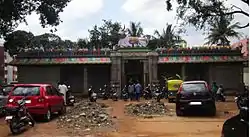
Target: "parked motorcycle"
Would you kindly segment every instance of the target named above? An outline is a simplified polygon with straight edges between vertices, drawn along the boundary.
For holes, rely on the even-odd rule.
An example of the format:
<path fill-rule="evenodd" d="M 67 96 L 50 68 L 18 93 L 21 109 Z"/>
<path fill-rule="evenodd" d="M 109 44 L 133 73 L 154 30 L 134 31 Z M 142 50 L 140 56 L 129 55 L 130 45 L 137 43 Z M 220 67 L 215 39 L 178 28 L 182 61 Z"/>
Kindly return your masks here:
<path fill-rule="evenodd" d="M 162 91 L 157 87 L 156 86 L 154 93 L 154 97 L 158 103 L 159 101 L 160 103 L 160 101 L 162 98 Z"/>
<path fill-rule="evenodd" d="M 215 97 L 216 101 L 220 101 L 225 102 L 226 100 L 226 99 L 223 93 L 219 94 L 216 94 L 216 99 Z"/>
<path fill-rule="evenodd" d="M 96 102 L 97 98 L 97 93 L 95 93 L 91 85 L 88 90 L 88 94 L 90 102 Z"/>
<path fill-rule="evenodd" d="M 127 101 L 129 97 L 129 96 L 126 85 L 125 86 L 122 91 L 122 95 L 121 96 L 124 101 Z"/>
<path fill-rule="evenodd" d="M 109 93 L 107 85 L 104 85 L 104 88 L 100 88 L 101 95 L 104 101 L 105 100 L 109 99 Z"/>
<path fill-rule="evenodd" d="M 111 95 L 113 96 L 111 97 L 113 101 L 118 101 L 118 94 L 119 93 L 115 92 Z"/>
<path fill-rule="evenodd" d="M 28 103 L 26 99 L 26 97 L 25 97 L 22 99 L 17 101 L 18 107 L 16 108 L 6 108 L 6 115 L 5 120 L 9 126 L 10 130 L 11 130 L 12 134 L 17 134 L 22 133 L 20 132 L 24 130 L 23 129 L 29 126 L 30 126 L 34 127 L 35 123 L 32 117 L 29 113 L 25 105 L 25 103 Z"/>
<path fill-rule="evenodd" d="M 97 94 L 94 92 L 93 91 L 90 98 L 90 102 L 96 102 L 97 98 Z"/>
<path fill-rule="evenodd" d="M 66 104 L 69 106 L 74 106 L 75 100 L 75 98 L 72 94 L 71 88 L 72 87 L 68 86 L 68 91 L 66 93 Z"/>
<path fill-rule="evenodd" d="M 151 92 L 150 85 L 149 85 L 144 89 L 143 96 L 146 100 L 153 98 L 152 97 L 152 93 Z"/>
<path fill-rule="evenodd" d="M 249 98 L 248 96 L 244 96 L 244 97 L 241 95 L 235 98 L 236 100 L 237 105 L 240 111 L 239 114 L 230 118 L 224 122 L 222 130 L 222 134 L 221 137 L 249 137 Z"/>

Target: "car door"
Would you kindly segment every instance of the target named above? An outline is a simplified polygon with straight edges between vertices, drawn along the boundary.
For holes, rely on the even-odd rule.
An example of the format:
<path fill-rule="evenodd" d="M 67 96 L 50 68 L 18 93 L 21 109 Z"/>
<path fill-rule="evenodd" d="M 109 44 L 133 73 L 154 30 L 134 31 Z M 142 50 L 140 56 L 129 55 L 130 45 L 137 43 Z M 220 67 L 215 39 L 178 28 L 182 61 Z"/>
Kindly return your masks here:
<path fill-rule="evenodd" d="M 48 102 L 52 112 L 55 112 L 56 110 L 55 95 L 52 90 L 52 87 L 51 86 L 47 86 L 46 89 L 46 94 Z"/>
<path fill-rule="evenodd" d="M 63 96 L 61 96 L 61 95 L 57 89 L 55 87 L 51 86 L 53 94 L 54 94 L 54 102 L 55 100 L 54 104 L 55 102 L 55 107 L 56 111 L 59 111 L 61 108 L 63 104 Z"/>

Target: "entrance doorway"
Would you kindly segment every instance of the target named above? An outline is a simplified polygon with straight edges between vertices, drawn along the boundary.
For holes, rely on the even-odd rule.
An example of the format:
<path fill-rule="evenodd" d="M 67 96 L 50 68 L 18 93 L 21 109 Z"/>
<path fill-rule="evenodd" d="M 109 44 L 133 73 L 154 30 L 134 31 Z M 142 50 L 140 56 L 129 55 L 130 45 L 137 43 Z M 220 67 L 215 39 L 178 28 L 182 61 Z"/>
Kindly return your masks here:
<path fill-rule="evenodd" d="M 126 85 L 130 83 L 128 82 L 133 82 L 133 83 L 137 81 L 139 81 L 142 86 L 144 84 L 143 81 L 144 83 L 143 78 L 143 62 L 140 60 L 126 60 L 125 63 L 125 83 Z"/>

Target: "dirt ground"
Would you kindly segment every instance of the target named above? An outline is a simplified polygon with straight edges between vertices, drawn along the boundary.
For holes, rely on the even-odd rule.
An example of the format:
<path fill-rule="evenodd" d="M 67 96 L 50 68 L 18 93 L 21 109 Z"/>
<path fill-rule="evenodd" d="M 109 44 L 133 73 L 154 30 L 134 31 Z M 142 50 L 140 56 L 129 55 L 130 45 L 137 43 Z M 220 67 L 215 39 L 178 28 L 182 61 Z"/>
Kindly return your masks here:
<path fill-rule="evenodd" d="M 110 111 L 111 115 L 117 117 L 113 119 L 116 123 L 116 129 L 113 131 L 103 131 L 91 133 L 91 131 L 84 129 L 80 132 L 76 133 L 71 133 L 66 130 L 58 129 L 56 125 L 56 120 L 46 123 L 38 122 L 34 128 L 29 129 L 20 135 L 15 136 L 18 137 L 70 137 L 68 136 L 83 137 L 190 137 L 220 137 L 220 134 L 223 123 L 226 119 L 236 114 L 238 110 L 235 104 L 231 98 L 231 101 L 225 102 L 217 102 L 217 117 L 195 116 L 176 117 L 175 113 L 175 105 L 173 102 L 172 104 L 166 103 L 167 107 L 168 105 L 169 112 L 168 116 L 155 118 L 151 119 L 147 119 L 131 117 L 124 114 L 124 107 L 127 102 L 122 101 L 114 102 L 110 100 L 106 101 L 99 101 L 105 103 L 110 106 Z M 7 137 L 12 136 L 3 118 L 0 121 L 0 137 Z"/>

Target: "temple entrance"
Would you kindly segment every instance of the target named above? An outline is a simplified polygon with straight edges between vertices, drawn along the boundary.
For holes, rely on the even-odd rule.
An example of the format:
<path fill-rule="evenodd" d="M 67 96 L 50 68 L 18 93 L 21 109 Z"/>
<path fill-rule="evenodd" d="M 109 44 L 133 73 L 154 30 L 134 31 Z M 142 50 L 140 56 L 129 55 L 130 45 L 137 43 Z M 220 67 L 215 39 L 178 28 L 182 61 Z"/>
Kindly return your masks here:
<path fill-rule="evenodd" d="M 142 86 L 144 84 L 143 81 L 144 83 L 143 78 L 143 62 L 140 60 L 126 60 L 125 63 L 125 82 L 126 86 L 129 82 L 133 82 L 133 83 L 137 81 L 139 81 Z"/>

